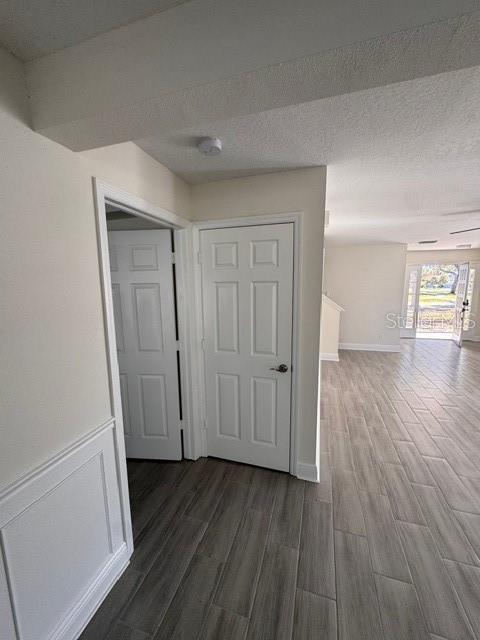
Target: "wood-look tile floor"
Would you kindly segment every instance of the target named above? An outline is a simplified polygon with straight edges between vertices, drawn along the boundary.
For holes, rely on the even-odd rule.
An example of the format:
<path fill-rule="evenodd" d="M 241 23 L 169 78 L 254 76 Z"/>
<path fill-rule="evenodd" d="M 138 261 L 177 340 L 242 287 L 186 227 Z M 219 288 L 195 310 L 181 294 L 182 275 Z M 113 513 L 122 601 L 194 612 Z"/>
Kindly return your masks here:
<path fill-rule="evenodd" d="M 449 341 L 403 341 L 401 354 L 342 352 L 340 362 L 322 364 L 322 482 L 316 486 L 277 472 L 211 459 L 179 463 L 129 462 L 129 474 L 135 544 L 131 564 L 82 635 L 82 640 L 214 639 L 223 640 L 455 640 L 480 639 L 480 345 L 467 343 L 461 351 Z"/>

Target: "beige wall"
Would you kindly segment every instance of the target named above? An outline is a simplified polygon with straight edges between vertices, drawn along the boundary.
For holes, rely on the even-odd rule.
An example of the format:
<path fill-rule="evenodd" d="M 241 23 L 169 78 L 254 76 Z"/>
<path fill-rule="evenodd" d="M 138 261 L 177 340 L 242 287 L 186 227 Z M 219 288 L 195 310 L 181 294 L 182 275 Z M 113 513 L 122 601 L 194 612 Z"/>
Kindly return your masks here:
<path fill-rule="evenodd" d="M 132 142 L 119 144 L 83 152 L 78 155 L 83 159 L 88 170 L 91 174 L 124 190 L 139 196 L 152 203 L 188 219 L 191 217 L 191 188 L 183 181 Z"/>
<path fill-rule="evenodd" d="M 303 462 L 314 464 L 316 455 L 317 439 L 317 402 L 319 363 L 319 342 L 321 299 L 322 259 L 326 171 L 325 167 L 319 167 L 216 182 L 193 186 L 192 191 L 194 216 L 196 220 L 214 219 L 303 211 L 302 240 L 303 251 L 302 255 L 299 298 L 300 310 L 300 348 L 298 406 L 297 423 L 299 432 L 297 457 Z"/>
<path fill-rule="evenodd" d="M 0 243 L 0 315 L 0 395 L 0 488 L 46 460 L 101 423 L 110 415 L 108 386 L 91 177 L 96 175 L 158 205 L 182 215 L 190 215 L 190 188 L 131 143 L 81 154 L 75 154 L 35 133 L 26 125 L 27 111 L 22 64 L 0 49 L 0 209 L 2 217 L 2 231 Z"/>
<path fill-rule="evenodd" d="M 400 341 L 398 329 L 389 329 L 386 320 L 387 313 L 401 313 L 406 257 L 406 244 L 390 244 L 386 245 L 352 245 L 326 248 L 325 261 L 324 293 L 343 308 L 340 327 L 340 343 L 364 345 L 398 346 Z"/>

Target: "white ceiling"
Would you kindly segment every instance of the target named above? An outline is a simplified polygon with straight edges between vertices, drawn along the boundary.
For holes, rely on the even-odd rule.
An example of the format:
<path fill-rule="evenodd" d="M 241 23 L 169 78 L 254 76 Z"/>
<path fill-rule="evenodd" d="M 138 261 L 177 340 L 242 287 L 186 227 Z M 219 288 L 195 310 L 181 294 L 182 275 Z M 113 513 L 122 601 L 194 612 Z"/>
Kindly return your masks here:
<path fill-rule="evenodd" d="M 0 43 L 23 61 L 34 59 L 73 45 L 97 35 L 188 1 L 187 0 L 111 0 L 107 2 L 96 0 L 2 0 L 0 4 Z"/>
<path fill-rule="evenodd" d="M 438 243 L 423 248 L 455 248 L 457 244 L 472 243 L 472 247 L 480 247 L 480 231 L 450 236 L 448 232 L 480 225 L 480 66 L 430 77 L 214 123 L 203 129 L 190 129 L 136 142 L 146 151 L 190 183 L 196 183 L 257 173 L 324 164 L 328 165 L 327 186 L 327 208 L 330 212 L 330 225 L 327 232 L 328 243 L 371 242 L 404 242 L 416 249 L 418 240 L 439 239 Z M 224 149 L 218 157 L 203 157 L 195 147 L 196 137 L 202 135 L 217 135 L 224 141 Z"/>

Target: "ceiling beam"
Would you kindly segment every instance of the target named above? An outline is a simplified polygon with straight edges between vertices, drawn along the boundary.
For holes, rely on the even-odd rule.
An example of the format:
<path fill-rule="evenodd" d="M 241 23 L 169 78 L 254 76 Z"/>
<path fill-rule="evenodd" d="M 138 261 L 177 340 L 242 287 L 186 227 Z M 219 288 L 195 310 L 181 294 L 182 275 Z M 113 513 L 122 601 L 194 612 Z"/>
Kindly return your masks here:
<path fill-rule="evenodd" d="M 197 54 L 206 68 L 199 76 L 192 72 L 191 46 L 168 36 L 172 49 L 166 60 L 160 57 L 163 47 L 141 45 L 147 30 L 150 45 L 155 44 L 161 19 L 175 12 L 203 4 L 195 1 L 145 20 L 28 64 L 27 71 L 34 128 L 48 137 L 76 151 L 142 138 L 168 131 L 206 125 L 210 122 L 288 106 L 460 69 L 480 65 L 480 11 L 416 27 L 272 64 L 262 64 L 276 53 L 267 47 L 261 50 L 256 61 L 247 57 L 238 62 L 235 49 L 226 51 L 229 41 L 219 36 L 219 42 L 203 43 Z M 223 65 L 222 56 L 235 62 Z M 286 47 L 291 54 L 298 49 Z M 177 70 L 173 76 L 171 66 Z"/>

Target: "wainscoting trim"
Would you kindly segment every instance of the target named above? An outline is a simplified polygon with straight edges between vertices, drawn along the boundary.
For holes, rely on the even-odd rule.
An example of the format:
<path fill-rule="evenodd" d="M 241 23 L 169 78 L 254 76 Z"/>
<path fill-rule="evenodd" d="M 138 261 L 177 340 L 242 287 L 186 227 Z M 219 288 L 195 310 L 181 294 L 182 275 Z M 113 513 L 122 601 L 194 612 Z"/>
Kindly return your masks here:
<path fill-rule="evenodd" d="M 0 494 L 0 633 L 2 640 L 75 640 L 128 564 L 131 551 L 126 539 L 120 497 L 120 484 L 115 442 L 115 420 L 110 418 L 63 451 L 4 489 Z"/>

